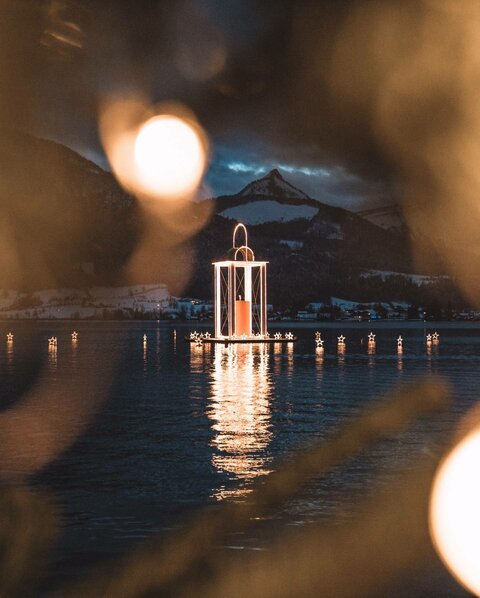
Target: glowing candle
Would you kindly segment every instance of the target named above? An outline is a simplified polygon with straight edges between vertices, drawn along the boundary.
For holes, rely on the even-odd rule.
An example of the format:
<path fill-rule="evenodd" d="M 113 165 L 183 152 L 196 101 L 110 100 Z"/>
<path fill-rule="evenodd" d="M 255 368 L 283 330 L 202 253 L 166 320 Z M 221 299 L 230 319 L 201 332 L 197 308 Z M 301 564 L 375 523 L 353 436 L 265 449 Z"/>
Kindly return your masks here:
<path fill-rule="evenodd" d="M 239 299 L 235 301 L 235 334 L 238 336 L 246 335 L 247 337 L 251 336 L 251 301 L 241 300 Z"/>

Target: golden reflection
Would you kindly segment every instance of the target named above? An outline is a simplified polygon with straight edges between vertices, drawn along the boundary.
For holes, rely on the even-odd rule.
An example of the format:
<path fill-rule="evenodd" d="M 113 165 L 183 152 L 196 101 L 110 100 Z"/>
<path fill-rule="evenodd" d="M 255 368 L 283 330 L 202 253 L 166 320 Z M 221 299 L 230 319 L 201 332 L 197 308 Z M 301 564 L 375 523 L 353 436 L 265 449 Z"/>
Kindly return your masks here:
<path fill-rule="evenodd" d="M 55 370 L 57 366 L 57 344 L 55 343 L 49 343 L 48 350 L 48 362 L 51 369 Z"/>
<path fill-rule="evenodd" d="M 317 380 L 320 381 L 323 377 L 324 355 L 324 350 L 323 346 L 317 346 L 315 350 L 315 358 L 316 372 Z"/>
<path fill-rule="evenodd" d="M 7 362 L 8 366 L 11 366 L 13 362 L 14 352 L 14 345 L 13 338 L 9 340 L 7 340 Z"/>
<path fill-rule="evenodd" d="M 231 490 L 222 487 L 214 491 L 214 496 L 219 500 L 230 497 L 238 497 L 248 492 L 248 484 L 257 476 L 269 473 L 268 466 L 269 458 L 263 454 L 272 436 L 270 421 L 271 417 L 272 379 L 269 367 L 269 357 L 268 346 L 252 344 L 234 344 L 227 347 L 216 345 L 211 373 L 211 395 L 209 401 L 208 416 L 213 422 L 212 427 L 214 434 L 211 443 L 214 450 L 212 462 L 217 471 L 233 475 L 238 482 L 237 487 Z"/>
<path fill-rule="evenodd" d="M 398 352 L 397 359 L 397 368 L 398 372 L 402 372 L 403 370 L 403 353 L 400 349 Z"/>
<path fill-rule="evenodd" d="M 190 368 L 191 372 L 200 372 L 204 371 L 205 363 L 205 357 L 208 356 L 211 350 L 211 344 L 204 344 L 190 343 Z M 174 345 L 176 341 L 174 337 Z"/>
<path fill-rule="evenodd" d="M 286 347 L 287 353 L 287 374 L 288 378 L 291 378 L 293 374 L 294 358 L 294 343 L 287 343 Z"/>

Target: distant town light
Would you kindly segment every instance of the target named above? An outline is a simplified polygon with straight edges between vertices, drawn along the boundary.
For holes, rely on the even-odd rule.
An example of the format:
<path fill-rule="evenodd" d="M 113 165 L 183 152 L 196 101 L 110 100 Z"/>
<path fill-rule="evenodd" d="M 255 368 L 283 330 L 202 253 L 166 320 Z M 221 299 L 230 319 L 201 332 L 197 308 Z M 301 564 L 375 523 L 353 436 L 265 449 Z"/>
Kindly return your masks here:
<path fill-rule="evenodd" d="M 204 172 L 206 161 L 205 150 L 201 139 L 194 127 L 187 120 L 171 115 L 159 115 L 150 119 L 141 126 L 135 140 L 134 155 L 136 171 L 142 186 L 153 195 L 176 197 L 192 193 L 199 184 Z"/>
<path fill-rule="evenodd" d="M 476 429 L 460 442 L 447 457 L 438 470 L 432 489 L 429 514 L 431 535 L 435 546 L 442 559 L 457 579 L 473 593 L 480 597 L 480 567 L 479 563 L 480 547 L 480 477 L 478 465 L 480 461 L 480 429 Z"/>

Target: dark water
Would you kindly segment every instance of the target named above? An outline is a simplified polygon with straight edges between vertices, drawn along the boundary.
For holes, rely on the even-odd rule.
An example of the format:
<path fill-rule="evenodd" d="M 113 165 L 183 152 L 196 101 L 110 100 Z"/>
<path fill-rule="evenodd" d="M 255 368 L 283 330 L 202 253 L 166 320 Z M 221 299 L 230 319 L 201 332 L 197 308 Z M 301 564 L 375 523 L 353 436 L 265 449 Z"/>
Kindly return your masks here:
<path fill-rule="evenodd" d="M 144 539 L 177 526 L 197 507 L 242 498 L 255 478 L 274 469 L 278 457 L 316 437 L 326 436 L 352 413 L 380 393 L 399 383 L 426 374 L 440 374 L 450 380 L 455 390 L 455 401 L 448 413 L 416 424 L 403 435 L 383 444 L 315 486 L 276 516 L 276 526 L 297 525 L 331 516 L 337 504 L 365 494 L 374 479 L 386 476 L 452 433 L 460 417 L 478 402 L 478 371 L 480 364 L 480 326 L 440 324 L 426 328 L 420 323 L 347 324 L 271 326 L 271 330 L 294 330 L 300 341 L 294 345 L 264 347 L 251 345 L 196 347 L 182 341 L 194 326 L 151 322 L 20 322 L 1 325 L 0 339 L 11 329 L 16 336 L 12 344 L 4 344 L 0 352 L 2 415 L 8 414 L 19 434 L 35 445 L 39 460 L 31 465 L 31 483 L 54 495 L 64 514 L 62 535 L 52 562 L 52 577 L 55 582 L 71 579 L 94 563 L 117 556 Z M 26 429 L 15 409 L 24 402 L 33 402 L 39 416 L 49 422 L 42 431 Z M 435 595 L 464 595 L 438 566 L 436 581 L 425 584 Z M 257 549 L 265 540 L 253 532 L 232 540 L 231 548 Z M 440 333 L 440 344 L 427 351 L 424 334 L 437 328 Z M 325 343 L 324 355 L 315 352 L 314 330 L 321 330 Z M 375 352 L 369 355 L 365 337 L 371 328 L 377 334 Z M 346 354 L 337 355 L 336 336 L 342 333 L 346 336 Z M 46 449 L 44 435 L 58 435 L 58 447 Z M 404 354 L 398 357 L 396 346 L 398 333 L 404 337 Z M 58 349 L 49 351 L 47 339 L 52 335 L 58 336 Z M 25 467 L 22 453 L 19 461 L 12 460 L 12 469 Z M 78 342 L 73 344 L 69 334 L 75 328 L 79 333 Z"/>

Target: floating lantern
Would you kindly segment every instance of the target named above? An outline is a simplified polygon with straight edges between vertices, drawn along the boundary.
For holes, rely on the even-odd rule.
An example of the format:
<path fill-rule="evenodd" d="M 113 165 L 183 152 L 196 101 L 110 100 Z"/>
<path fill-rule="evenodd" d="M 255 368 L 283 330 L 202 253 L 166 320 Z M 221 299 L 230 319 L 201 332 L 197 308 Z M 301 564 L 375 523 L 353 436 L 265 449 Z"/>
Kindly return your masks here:
<path fill-rule="evenodd" d="M 285 334 L 285 339 L 289 341 L 293 341 L 294 340 L 294 336 L 293 333 L 289 332 Z"/>
<path fill-rule="evenodd" d="M 281 333 L 275 333 L 274 335 L 274 339 L 277 340 L 281 340 L 282 336 Z"/>
<path fill-rule="evenodd" d="M 432 340 L 432 335 L 430 334 L 429 333 L 426 337 L 426 341 L 427 345 L 431 344 Z"/>
<path fill-rule="evenodd" d="M 239 336 L 244 334 L 248 337 L 252 337 L 254 332 L 259 332 L 263 337 L 267 331 L 267 309 L 266 298 L 267 286 L 266 273 L 267 261 L 256 261 L 253 251 L 248 245 L 248 239 L 246 227 L 240 223 L 235 228 L 233 234 L 233 246 L 229 253 L 232 259 L 214 263 L 215 291 L 215 338 Z M 243 232 L 244 236 L 243 244 L 237 244 L 237 236 L 238 232 Z"/>
<path fill-rule="evenodd" d="M 434 332 L 432 335 L 432 339 L 433 343 L 437 344 L 439 341 L 439 334 L 438 332 Z"/>
<path fill-rule="evenodd" d="M 256 260 L 253 250 L 249 247 L 247 229 L 240 223 L 235 226 L 233 233 L 233 245 L 229 252 L 227 259 L 213 263 L 214 271 L 214 336 L 208 335 L 202 335 L 202 341 L 210 343 L 251 343 L 292 342 L 297 340 L 293 334 L 289 337 L 275 336 L 272 340 L 267 330 L 267 262 Z M 192 343 L 196 342 L 197 336 L 192 332 L 186 340 Z M 243 241 L 237 241 L 237 236 L 243 234 Z"/>
<path fill-rule="evenodd" d="M 72 341 L 76 342 L 78 339 L 78 334 L 75 330 L 71 335 Z"/>
<path fill-rule="evenodd" d="M 375 344 L 375 337 L 376 335 L 371 332 L 368 335 L 368 340 L 369 344 Z"/>
<path fill-rule="evenodd" d="M 345 352 L 346 345 L 345 344 L 345 336 L 341 335 L 338 338 L 337 336 L 338 343 L 337 347 L 339 352 L 341 353 Z"/>
<path fill-rule="evenodd" d="M 57 337 L 52 336 L 52 337 L 48 339 L 49 348 L 56 348 L 57 346 Z"/>
<path fill-rule="evenodd" d="M 7 332 L 6 339 L 7 337 L 7 342 L 11 343 L 12 341 L 13 343 L 14 336 L 10 331 L 8 334 Z"/>

